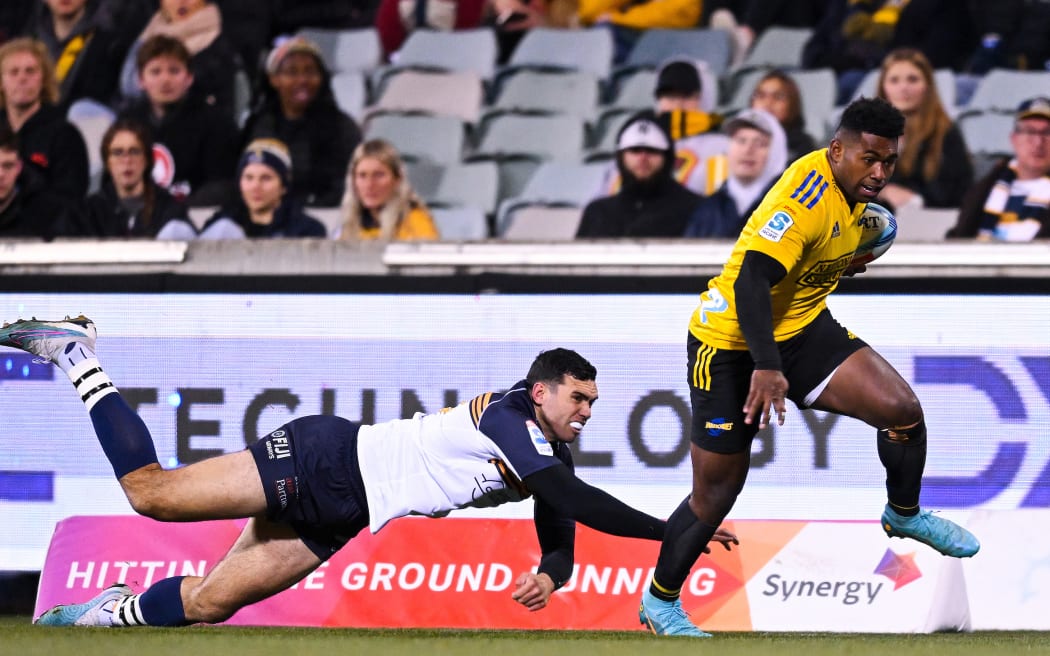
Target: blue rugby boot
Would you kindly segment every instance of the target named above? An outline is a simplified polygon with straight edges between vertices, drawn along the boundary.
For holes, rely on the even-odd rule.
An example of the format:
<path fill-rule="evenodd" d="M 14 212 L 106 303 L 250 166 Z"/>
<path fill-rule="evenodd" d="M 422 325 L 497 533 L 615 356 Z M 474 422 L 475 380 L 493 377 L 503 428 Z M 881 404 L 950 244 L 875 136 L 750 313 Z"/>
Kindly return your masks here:
<path fill-rule="evenodd" d="M 666 635 L 687 636 L 701 638 L 711 637 L 712 635 L 701 630 L 691 622 L 683 608 L 679 598 L 672 602 L 657 599 L 647 588 L 643 594 L 639 609 L 639 621 L 649 629 L 654 635 Z"/>
<path fill-rule="evenodd" d="M 28 352 L 50 362 L 58 364 L 59 358 L 73 348 L 75 344 L 82 344 L 93 352 L 97 333 L 94 323 L 84 315 L 72 319 L 68 317 L 61 321 L 19 320 L 9 324 L 5 323 L 0 329 L 0 346 L 8 346 Z"/>
<path fill-rule="evenodd" d="M 50 626 L 114 626 L 113 617 L 113 611 L 120 599 L 133 593 L 132 589 L 124 584 L 113 584 L 102 591 L 99 595 L 88 601 L 80 604 L 60 605 L 53 607 L 34 620 L 34 624 Z"/>
<path fill-rule="evenodd" d="M 976 537 L 964 528 L 949 520 L 935 516 L 929 511 L 920 511 L 917 515 L 909 517 L 899 515 L 887 504 L 882 517 L 882 528 L 889 537 L 912 538 L 929 546 L 944 555 L 960 558 L 971 557 L 979 551 L 980 544 Z"/>

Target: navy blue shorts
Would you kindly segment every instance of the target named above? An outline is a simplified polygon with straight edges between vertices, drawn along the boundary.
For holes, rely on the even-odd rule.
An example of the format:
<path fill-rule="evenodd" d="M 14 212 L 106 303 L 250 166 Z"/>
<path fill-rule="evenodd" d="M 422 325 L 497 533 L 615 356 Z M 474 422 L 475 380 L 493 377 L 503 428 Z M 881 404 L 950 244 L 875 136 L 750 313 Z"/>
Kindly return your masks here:
<path fill-rule="evenodd" d="M 367 501 L 357 456 L 357 436 L 360 425 L 339 417 L 322 415 L 315 415 L 296 419 L 280 427 L 248 447 L 255 459 L 267 499 L 267 517 L 272 521 L 289 524 L 311 550 L 323 560 L 327 560 L 352 538 L 369 524 Z"/>
<path fill-rule="evenodd" d="M 692 412 L 691 441 L 703 449 L 719 453 L 736 453 L 750 449 L 751 442 L 758 430 L 758 424 L 745 424 L 743 408 L 749 392 L 754 363 L 749 351 L 716 349 L 703 343 L 690 333 L 688 339 L 689 381 Z M 779 344 L 784 372 L 789 384 L 788 397 L 801 409 L 806 409 L 805 397 L 821 383 L 852 354 L 868 345 L 838 323 L 826 308 L 802 332 Z"/>

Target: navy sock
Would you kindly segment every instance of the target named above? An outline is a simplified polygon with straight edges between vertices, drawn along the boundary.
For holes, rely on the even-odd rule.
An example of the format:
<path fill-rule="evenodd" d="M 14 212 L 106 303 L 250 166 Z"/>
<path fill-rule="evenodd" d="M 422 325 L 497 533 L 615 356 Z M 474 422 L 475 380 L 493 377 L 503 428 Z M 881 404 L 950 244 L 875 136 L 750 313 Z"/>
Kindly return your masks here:
<path fill-rule="evenodd" d="M 700 521 L 689 506 L 689 497 L 685 498 L 668 519 L 664 538 L 649 591 L 656 597 L 668 601 L 677 599 L 690 570 L 700 556 L 717 529 Z"/>
<path fill-rule="evenodd" d="M 151 626 L 175 627 L 188 625 L 181 597 L 181 582 L 186 577 L 178 576 L 164 579 L 156 583 L 143 593 L 129 597 L 121 607 L 123 610 L 118 615 L 120 622 L 129 625 L 143 624 Z"/>
<path fill-rule="evenodd" d="M 98 439 L 107 458 L 110 462 L 118 480 L 128 473 L 149 464 L 158 462 L 156 451 L 152 438 L 146 426 L 139 416 L 130 408 L 119 393 L 111 393 L 97 400 L 89 412 Z"/>

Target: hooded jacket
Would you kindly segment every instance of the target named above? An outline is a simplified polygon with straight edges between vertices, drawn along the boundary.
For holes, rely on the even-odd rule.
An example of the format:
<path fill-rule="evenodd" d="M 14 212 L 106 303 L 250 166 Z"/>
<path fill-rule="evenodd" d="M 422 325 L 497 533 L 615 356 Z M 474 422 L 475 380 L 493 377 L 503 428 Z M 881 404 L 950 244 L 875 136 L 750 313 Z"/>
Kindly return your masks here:
<path fill-rule="evenodd" d="M 603 238 L 632 237 L 637 238 L 680 237 L 690 216 L 702 198 L 687 189 L 674 179 L 675 149 L 670 136 L 652 112 L 641 112 L 627 121 L 618 134 L 617 144 L 621 144 L 624 133 L 637 123 L 648 121 L 662 131 L 668 145 L 663 152 L 663 165 L 651 178 L 644 180 L 637 179 L 624 165 L 624 149 L 618 146 L 616 161 L 622 182 L 620 190 L 614 195 L 594 200 L 586 206 L 576 236 L 580 238 Z"/>

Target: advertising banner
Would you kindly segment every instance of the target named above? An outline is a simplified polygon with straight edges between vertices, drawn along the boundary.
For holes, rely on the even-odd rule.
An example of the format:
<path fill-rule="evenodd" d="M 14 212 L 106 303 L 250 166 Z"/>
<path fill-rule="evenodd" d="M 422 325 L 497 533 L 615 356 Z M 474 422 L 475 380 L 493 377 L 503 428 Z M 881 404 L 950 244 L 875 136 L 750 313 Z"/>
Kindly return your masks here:
<path fill-rule="evenodd" d="M 533 522 L 520 519 L 405 518 L 394 521 L 376 535 L 363 532 L 314 573 L 289 590 L 237 612 L 229 624 L 361 627 L 414 627 L 621 630 L 641 629 L 636 611 L 659 551 L 659 542 L 612 537 L 578 526 L 574 575 L 543 611 L 530 612 L 511 599 L 516 577 L 536 566 L 540 555 Z M 887 539 L 876 522 L 742 521 L 726 523 L 742 542 L 730 552 L 717 545 L 694 566 L 683 590 L 683 605 L 697 624 L 711 631 L 749 631 L 921 632 L 969 628 L 967 600 L 959 564 L 916 542 Z M 57 604 L 85 601 L 113 582 L 125 582 L 139 592 L 166 576 L 203 576 L 233 543 L 244 521 L 219 521 L 190 524 L 165 524 L 134 516 L 73 517 L 59 523 L 42 573 L 35 615 Z"/>

